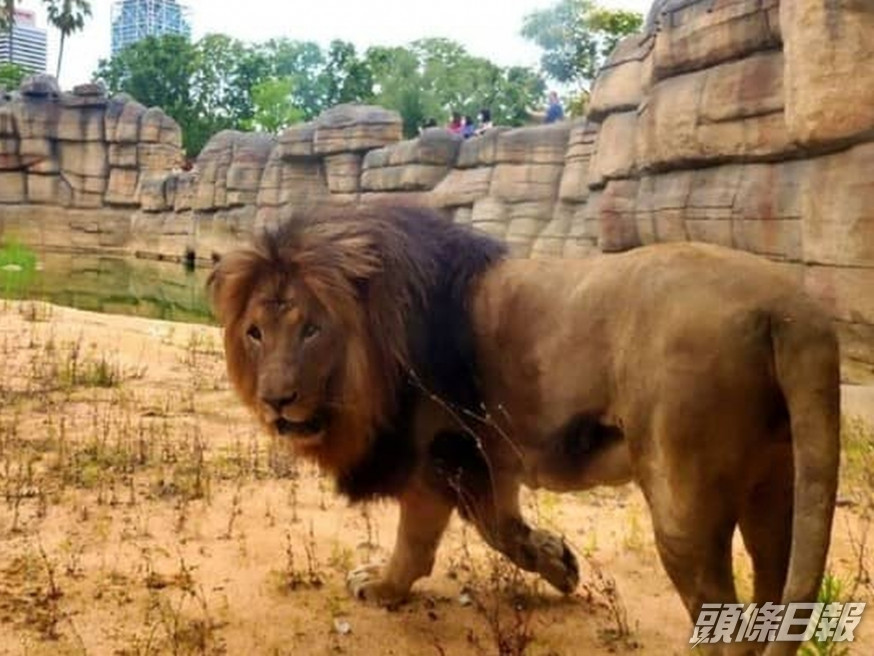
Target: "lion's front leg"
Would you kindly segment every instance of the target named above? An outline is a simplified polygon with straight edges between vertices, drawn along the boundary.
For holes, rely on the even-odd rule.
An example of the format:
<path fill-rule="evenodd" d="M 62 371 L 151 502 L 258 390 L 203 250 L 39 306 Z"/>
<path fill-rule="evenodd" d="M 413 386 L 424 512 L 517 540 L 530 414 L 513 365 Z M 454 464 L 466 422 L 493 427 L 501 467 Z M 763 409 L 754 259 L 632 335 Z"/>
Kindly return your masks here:
<path fill-rule="evenodd" d="M 529 526 L 522 516 L 518 499 L 520 485 L 514 480 L 502 480 L 498 477 L 494 482 L 489 494 L 468 497 L 468 503 L 459 506 L 463 516 L 474 524 L 488 544 L 505 555 L 521 569 L 537 573 L 560 592 L 568 594 L 575 590 L 579 582 L 579 567 L 575 556 L 563 538 L 551 532 Z"/>
<path fill-rule="evenodd" d="M 508 518 L 497 540 L 505 554 L 522 569 L 537 573 L 560 592 L 570 595 L 579 584 L 579 569 L 576 557 L 562 537 L 548 531 L 530 527 L 521 518 Z"/>
<path fill-rule="evenodd" d="M 347 587 L 356 598 L 387 606 L 398 604 L 408 596 L 411 587 L 416 580 L 431 573 L 438 545 L 450 518 L 453 508 L 446 500 L 426 489 L 407 491 L 400 499 L 400 517 L 396 541 L 391 557 L 385 565 L 368 564 L 354 570 L 347 576 Z"/>

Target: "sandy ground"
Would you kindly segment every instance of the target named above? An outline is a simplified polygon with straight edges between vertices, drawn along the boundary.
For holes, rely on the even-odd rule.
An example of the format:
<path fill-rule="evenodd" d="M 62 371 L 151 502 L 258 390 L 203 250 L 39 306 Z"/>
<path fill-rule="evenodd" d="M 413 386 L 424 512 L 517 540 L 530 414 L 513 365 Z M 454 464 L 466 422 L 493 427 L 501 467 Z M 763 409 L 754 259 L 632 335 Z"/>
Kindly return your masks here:
<path fill-rule="evenodd" d="M 5 502 L 0 508 L 0 654 L 434 654 L 527 654 L 544 656 L 621 653 L 664 655 L 687 653 L 691 626 L 654 553 L 648 516 L 639 493 L 632 486 L 579 494 L 528 494 L 527 513 L 539 524 L 565 534 L 583 563 L 583 585 L 570 597 L 560 597 L 530 577 L 520 575 L 484 548 L 478 537 L 455 521 L 440 551 L 434 576 L 420 582 L 410 603 L 392 612 L 363 606 L 347 597 L 344 573 L 356 565 L 385 557 L 393 541 L 396 511 L 390 504 L 351 508 L 332 493 L 331 483 L 307 466 L 290 461 L 262 436 L 228 389 L 217 329 L 90 313 L 33 303 L 4 303 L 0 309 L 0 356 L 5 374 L 0 385 L 0 472 Z M 874 448 L 868 428 L 852 419 L 847 427 L 847 458 L 829 568 L 843 583 L 842 598 L 873 599 L 871 546 L 863 547 L 872 513 Z M 874 392 L 853 388 L 848 395 L 848 414 L 874 416 Z M 874 620 L 861 624 L 851 653 L 874 654 Z M 750 565 L 739 556 L 735 573 L 742 596 L 750 593 Z"/>

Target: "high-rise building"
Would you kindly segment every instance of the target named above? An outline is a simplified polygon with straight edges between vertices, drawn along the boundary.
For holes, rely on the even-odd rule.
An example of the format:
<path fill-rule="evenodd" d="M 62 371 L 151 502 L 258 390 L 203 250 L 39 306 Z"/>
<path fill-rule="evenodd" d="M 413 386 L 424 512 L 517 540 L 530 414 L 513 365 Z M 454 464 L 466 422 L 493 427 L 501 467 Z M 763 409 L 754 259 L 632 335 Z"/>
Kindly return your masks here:
<path fill-rule="evenodd" d="M 37 27 L 35 13 L 31 11 L 15 9 L 12 30 L 0 32 L 0 63 L 15 63 L 30 72 L 45 72 L 46 68 L 47 48 L 47 38 L 45 29 Z"/>
<path fill-rule="evenodd" d="M 160 36 L 168 34 L 175 34 L 190 37 L 191 29 L 189 18 L 189 9 L 175 0 L 119 0 L 113 4 L 111 17 L 112 29 L 111 51 L 114 55 L 127 46 L 149 36 Z"/>

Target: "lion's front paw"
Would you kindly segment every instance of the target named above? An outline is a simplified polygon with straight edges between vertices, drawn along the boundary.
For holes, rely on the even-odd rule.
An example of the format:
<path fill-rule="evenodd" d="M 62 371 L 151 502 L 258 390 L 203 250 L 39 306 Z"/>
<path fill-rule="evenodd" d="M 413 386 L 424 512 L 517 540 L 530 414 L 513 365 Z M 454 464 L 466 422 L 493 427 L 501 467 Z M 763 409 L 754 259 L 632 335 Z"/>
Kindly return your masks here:
<path fill-rule="evenodd" d="M 347 576 L 347 587 L 352 596 L 360 600 L 388 607 L 399 605 L 406 599 L 409 592 L 408 588 L 402 589 L 384 578 L 382 565 L 368 564 L 352 570 Z"/>
<path fill-rule="evenodd" d="M 579 582 L 579 567 L 575 556 L 562 538 L 549 532 L 540 530 L 533 530 L 530 535 L 530 542 L 536 554 L 536 569 L 542 577 L 562 593 L 569 594 L 575 590 Z"/>

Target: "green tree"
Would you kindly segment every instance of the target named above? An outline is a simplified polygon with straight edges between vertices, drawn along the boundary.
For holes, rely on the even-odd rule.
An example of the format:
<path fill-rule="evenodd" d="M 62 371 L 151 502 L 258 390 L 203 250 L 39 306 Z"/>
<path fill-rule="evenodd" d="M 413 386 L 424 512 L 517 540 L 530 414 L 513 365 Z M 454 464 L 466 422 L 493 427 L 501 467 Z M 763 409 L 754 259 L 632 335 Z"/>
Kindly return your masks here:
<path fill-rule="evenodd" d="M 192 79 L 192 98 L 206 130 L 213 132 L 236 127 L 252 119 L 254 112 L 251 89 L 269 74 L 269 68 L 256 51 L 240 41 L 222 34 L 210 34 L 205 36 L 194 45 L 195 58 Z"/>
<path fill-rule="evenodd" d="M 278 79 L 286 78 L 291 81 L 293 105 L 302 111 L 304 120 L 312 120 L 324 109 L 324 101 L 319 74 L 325 65 L 325 56 L 318 44 L 313 42 L 284 39 L 272 39 L 259 48 L 270 68 L 270 77 Z"/>
<path fill-rule="evenodd" d="M 472 57 L 460 44 L 444 39 L 423 39 L 405 47 L 375 47 L 360 55 L 351 43 L 336 40 L 326 50 L 311 42 L 278 39 L 250 46 L 224 35 L 212 34 L 193 44 L 181 36 L 151 37 L 138 42 L 99 64 L 97 76 L 103 79 L 111 93 L 126 92 L 144 104 L 161 107 L 181 125 L 186 153 L 193 158 L 212 135 L 224 129 L 261 129 L 275 131 L 298 120 L 310 120 L 329 107 L 346 102 L 374 102 L 399 111 L 403 117 L 405 134 L 412 137 L 427 118 L 444 121 L 451 110 L 473 115 L 482 107 L 490 107 L 495 122 L 514 125 L 524 121 L 526 108 L 542 95 L 544 84 L 538 73 L 522 68 L 502 69 L 486 59 Z"/>
<path fill-rule="evenodd" d="M 582 90 L 588 89 L 605 59 L 615 47 L 621 37 L 639 30 L 643 21 L 643 16 L 635 12 L 602 8 L 591 0 L 560 0 L 552 7 L 530 13 L 525 17 L 521 33 L 526 38 L 533 41 L 542 49 L 541 66 L 545 74 L 559 82 L 571 84 Z"/>
<path fill-rule="evenodd" d="M 353 44 L 340 40 L 333 40 L 330 45 L 325 59 L 325 64 L 319 75 L 319 81 L 322 92 L 322 105 L 323 109 L 343 103 L 360 103 L 372 100 L 373 94 L 373 79 L 372 72 L 365 60 L 359 59 Z"/>
<path fill-rule="evenodd" d="M 494 123 L 508 125 L 519 125 L 527 119 L 526 108 L 540 98 L 544 89 L 543 79 L 532 70 L 517 67 L 504 69 L 485 59 L 472 56 L 458 43 L 443 38 L 431 38 L 415 41 L 407 48 L 370 48 L 366 55 L 374 80 L 375 103 L 399 111 L 403 118 L 405 135 L 413 137 L 426 119 L 433 118 L 441 122 L 446 120 L 453 111 L 474 117 L 481 108 L 490 108 Z"/>
<path fill-rule="evenodd" d="M 86 0 L 45 0 L 49 22 L 60 31 L 60 38 L 56 77 L 60 77 L 65 41 L 68 36 L 83 29 L 87 18 L 92 15 L 90 2 Z"/>
<path fill-rule="evenodd" d="M 291 78 L 270 78 L 255 85 L 252 89 L 252 96 L 254 104 L 254 116 L 249 125 L 254 128 L 259 129 L 272 133 L 277 133 L 286 127 L 303 119 L 303 111 L 294 105 L 292 92 L 293 88 Z"/>
<path fill-rule="evenodd" d="M 404 135 L 408 137 L 416 136 L 419 128 L 429 118 L 443 118 L 444 109 L 432 90 L 425 89 L 420 68 L 420 61 L 416 54 L 407 48 L 375 46 L 366 51 L 365 57 L 374 80 L 375 103 L 384 107 L 398 111 L 402 115 Z"/>
<path fill-rule="evenodd" d="M 199 109 L 195 102 L 192 85 L 198 58 L 196 49 L 187 38 L 177 35 L 166 35 L 159 37 L 150 36 L 128 46 L 108 60 L 100 60 L 95 76 L 104 81 L 111 93 L 125 92 L 147 106 L 161 107 L 166 113 L 179 123 L 182 129 L 184 145 L 189 156 L 194 156 L 208 137 L 200 127 Z"/>
<path fill-rule="evenodd" d="M 292 89 L 292 104 L 302 112 L 304 120 L 311 120 L 328 108 L 341 103 L 352 102 L 368 102 L 372 99 L 373 79 L 366 57 L 359 57 L 353 44 L 340 40 L 332 41 L 325 52 L 314 42 L 283 39 L 273 39 L 264 44 L 258 49 L 270 64 L 270 77 L 277 79 L 290 79 Z"/>
<path fill-rule="evenodd" d="M 545 94 L 546 86 L 543 77 L 530 69 L 525 67 L 511 67 L 502 71 L 501 75 L 496 80 L 492 94 L 482 105 L 491 109 L 493 120 L 501 124 L 514 126 L 526 124 L 530 117 L 529 109 Z"/>
<path fill-rule="evenodd" d="M 4 62 L 0 64 L 0 86 L 8 90 L 17 89 L 20 85 L 27 73 L 24 68 L 17 64 Z"/>
<path fill-rule="evenodd" d="M 108 60 L 101 60 L 95 76 L 102 78 L 111 93 L 126 92 L 145 105 L 160 107 L 181 125 L 186 154 L 195 157 L 212 135 L 224 129 L 241 129 L 251 122 L 256 112 L 251 90 L 270 75 L 271 64 L 261 51 L 225 35 L 211 34 L 194 43 L 179 35 L 148 37 L 129 46 Z"/>

